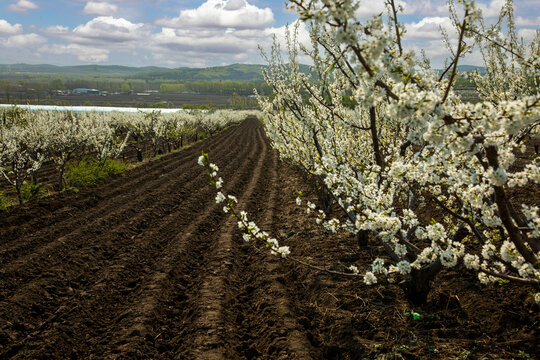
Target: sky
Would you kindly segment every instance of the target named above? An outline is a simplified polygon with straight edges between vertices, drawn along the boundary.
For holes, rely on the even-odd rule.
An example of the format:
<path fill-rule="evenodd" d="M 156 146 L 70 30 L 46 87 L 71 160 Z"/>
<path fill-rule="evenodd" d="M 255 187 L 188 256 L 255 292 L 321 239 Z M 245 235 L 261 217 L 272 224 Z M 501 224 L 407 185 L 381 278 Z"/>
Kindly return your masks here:
<path fill-rule="evenodd" d="M 265 62 L 258 49 L 258 45 L 268 50 L 274 35 L 283 41 L 286 25 L 297 22 L 297 15 L 286 8 L 284 0 L 94 0 L 0 0 L 0 64 L 26 63 L 31 64 L 80 65 L 85 64 L 180 67 L 202 67 L 226 65 L 236 63 L 261 64 Z M 454 37 L 444 0 L 399 0 L 405 9 L 399 20 L 406 24 L 405 46 L 419 54 L 422 48 L 435 66 L 442 66 L 447 51 L 440 39 L 439 27 L 450 29 L 450 38 Z M 515 0 L 514 5 L 517 28 L 525 40 L 530 39 L 540 26 L 540 0 Z M 363 19 L 385 10 L 383 0 L 366 0 L 361 2 L 357 15 Z M 478 4 L 488 22 L 495 19 L 505 0 L 477 0 Z M 475 53 L 462 63 L 481 65 L 481 59 Z M 299 39 L 308 42 L 308 32 L 302 23 Z"/>

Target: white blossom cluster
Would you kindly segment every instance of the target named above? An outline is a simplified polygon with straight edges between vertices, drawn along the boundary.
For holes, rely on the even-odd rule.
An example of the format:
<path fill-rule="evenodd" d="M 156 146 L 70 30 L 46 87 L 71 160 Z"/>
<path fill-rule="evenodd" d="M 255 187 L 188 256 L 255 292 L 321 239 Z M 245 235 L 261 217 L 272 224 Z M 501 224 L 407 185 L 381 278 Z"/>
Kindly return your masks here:
<path fill-rule="evenodd" d="M 289 5 L 311 24 L 312 51 L 298 46 L 294 36 L 290 36 L 287 45 L 289 58 L 284 60 L 278 43 L 265 55 L 269 65 L 264 78 L 274 90 L 273 98 L 259 97 L 267 134 L 280 155 L 323 180 L 328 191 L 348 216 L 347 225 L 318 213 L 314 206 L 298 197 L 297 203 L 316 215 L 316 221 L 330 231 L 368 231 L 388 253 L 393 262 L 388 265 L 378 260 L 363 275 L 365 284 L 375 284 L 381 275 L 392 279 L 397 274 L 405 276 L 413 271 L 452 268 L 461 263 L 478 274 L 479 280 L 484 283 L 502 280 L 515 281 L 536 287 L 540 287 L 540 212 L 537 207 L 519 203 L 508 195 L 510 188 L 536 186 L 540 184 L 540 161 L 537 157 L 521 168 L 515 166 L 517 153 L 523 150 L 522 134 L 534 128 L 540 120 L 540 96 L 537 91 L 540 75 L 539 36 L 525 52 L 525 45 L 515 45 L 512 27 L 487 29 L 473 1 L 462 0 L 449 4 L 459 41 L 458 48 L 452 50 L 446 71 L 442 76 L 400 46 L 404 30 L 394 17 L 386 23 L 380 15 L 361 23 L 354 15 L 359 2 L 351 0 L 291 0 Z M 473 75 L 485 101 L 475 104 L 463 102 L 453 89 L 458 63 L 474 41 L 481 42 L 489 72 L 485 75 Z M 301 73 L 298 59 L 300 50 L 313 60 L 311 73 Z M 437 219 L 426 219 L 422 212 L 430 208 L 439 208 Z M 506 6 L 500 18 L 511 18 L 510 3 Z M 506 72 L 511 60 L 519 65 Z M 354 264 L 350 271 L 361 274 Z M 509 35 L 502 39 L 503 30 Z"/>

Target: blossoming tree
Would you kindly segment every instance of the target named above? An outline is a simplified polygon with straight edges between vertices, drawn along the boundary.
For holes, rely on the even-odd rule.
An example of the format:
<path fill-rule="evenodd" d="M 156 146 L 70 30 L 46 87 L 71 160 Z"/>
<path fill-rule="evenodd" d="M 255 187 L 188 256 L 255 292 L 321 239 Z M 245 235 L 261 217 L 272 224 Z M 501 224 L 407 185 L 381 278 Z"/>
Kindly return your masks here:
<path fill-rule="evenodd" d="M 540 97 L 537 86 L 522 86 L 538 79 L 540 68 L 538 42 L 534 43 L 528 52 L 522 47 L 504 45 L 514 43 L 511 29 L 508 38 L 491 39 L 497 27 L 487 29 L 482 22 L 481 13 L 471 0 L 462 0 L 449 4 L 450 16 L 456 29 L 457 41 L 453 48 L 449 41 L 450 57 L 442 73 L 431 69 L 427 61 L 421 61 L 401 44 L 406 29 L 398 20 L 399 8 L 393 0 L 388 1 L 388 23 L 380 14 L 362 23 L 355 15 L 359 1 L 347 0 L 290 0 L 289 6 L 300 14 L 300 18 L 311 25 L 312 50 L 297 44 L 294 36 L 289 38 L 287 46 L 289 57 L 285 62 L 276 43 L 267 57 L 269 67 L 264 77 L 274 90 L 274 98 L 259 98 L 268 137 L 281 156 L 300 166 L 324 183 L 327 191 L 343 211 L 347 221 L 331 218 L 313 204 L 306 203 L 308 211 L 315 211 L 317 221 L 333 232 L 344 230 L 356 234 L 363 243 L 383 247 L 389 257 L 375 259 L 370 268 L 362 269 L 352 265 L 350 270 L 369 284 L 405 278 L 405 291 L 412 303 L 426 302 L 431 282 L 440 271 L 463 263 L 466 268 L 477 273 L 480 282 L 514 281 L 540 290 L 540 220 L 538 206 L 514 201 L 508 194 L 512 188 L 538 186 L 540 179 L 538 157 L 521 168 L 515 165 L 517 153 L 524 150 L 517 136 L 534 125 L 540 117 Z M 508 65 L 510 58 L 491 62 L 486 76 L 474 76 L 485 100 L 476 104 L 463 102 L 453 88 L 460 59 L 471 51 L 474 40 L 490 51 L 486 59 L 506 53 L 520 68 L 499 84 L 500 78 L 490 78 L 496 67 Z M 239 225 L 247 234 L 246 240 L 262 239 L 277 253 L 286 256 L 295 251 L 285 249 L 247 220 L 247 214 L 241 213 Z M 313 60 L 312 74 L 299 72 L 298 54 L 300 49 Z M 234 208 L 235 200 L 222 195 L 216 201 L 225 201 L 227 212 Z M 501 96 L 501 87 L 510 91 L 524 90 L 517 96 Z M 352 106 L 344 107 L 344 96 L 352 98 Z M 522 82 L 514 87 L 512 76 L 519 76 Z M 203 156 L 200 163 L 209 167 L 208 159 Z M 210 169 L 215 180 L 218 171 Z"/>

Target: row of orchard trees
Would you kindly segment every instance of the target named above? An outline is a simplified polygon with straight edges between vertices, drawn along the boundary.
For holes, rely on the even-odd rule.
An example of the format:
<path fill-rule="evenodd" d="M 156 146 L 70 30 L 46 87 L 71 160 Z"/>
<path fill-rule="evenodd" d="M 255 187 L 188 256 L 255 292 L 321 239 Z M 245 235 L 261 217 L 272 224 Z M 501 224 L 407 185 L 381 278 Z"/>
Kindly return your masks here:
<path fill-rule="evenodd" d="M 427 60 L 419 60 L 401 44 L 406 35 L 405 26 L 398 21 L 400 9 L 393 0 L 387 1 L 388 15 L 386 22 L 381 14 L 362 23 L 355 15 L 359 1 L 347 0 L 290 0 L 289 4 L 311 27 L 312 48 L 305 49 L 291 36 L 288 45 L 289 58 L 284 61 L 277 43 L 267 58 L 269 67 L 264 77 L 274 90 L 275 98 L 259 98 L 268 135 L 280 154 L 320 179 L 333 201 L 342 208 L 347 219 L 345 223 L 329 218 L 321 209 L 316 220 L 332 231 L 345 230 L 357 235 L 361 243 L 381 247 L 389 256 L 374 260 L 370 268 L 362 269 L 352 266 L 351 270 L 370 284 L 393 281 L 400 277 L 405 280 L 405 290 L 412 302 L 421 303 L 426 301 L 431 282 L 441 270 L 462 264 L 476 273 L 483 284 L 511 281 L 531 286 L 540 303 L 540 217 L 537 198 L 525 203 L 511 197 L 511 192 L 521 188 L 535 194 L 540 182 L 540 161 L 536 154 L 523 166 L 516 165 L 516 155 L 525 150 L 525 141 L 540 123 L 540 33 L 527 45 L 516 36 L 511 0 L 505 4 L 496 25 L 486 25 L 473 1 L 465 0 L 449 3 L 450 17 L 456 29 L 456 43 L 448 42 L 449 58 L 442 73 L 431 69 Z M 453 89 L 460 60 L 475 44 L 486 62 L 487 74 L 473 76 L 483 100 L 476 104 L 463 102 Z M 297 59 L 300 49 L 312 59 L 314 76 L 300 72 Z M 355 101 L 351 107 L 343 106 L 343 96 L 349 96 Z"/>
<path fill-rule="evenodd" d="M 82 113 L 60 112 L 29 112 L 14 107 L 1 113 L 0 136 L 0 173 L 15 189 L 19 200 L 22 204 L 21 190 L 25 181 L 34 176 L 44 163 L 53 162 L 58 172 L 58 189 L 65 188 L 65 174 L 66 166 L 73 158 L 88 154 L 94 155 L 102 164 L 108 159 L 115 158 L 121 155 L 128 142 L 135 142 L 140 154 L 151 152 L 154 156 L 159 152 L 181 147 L 186 139 L 196 137 L 199 132 L 213 134 L 229 125 L 243 120 L 250 114 L 246 112 L 225 110 L 212 112 L 203 112 L 199 111 L 162 114 L 158 111 L 147 113 L 98 113 L 94 112 Z"/>

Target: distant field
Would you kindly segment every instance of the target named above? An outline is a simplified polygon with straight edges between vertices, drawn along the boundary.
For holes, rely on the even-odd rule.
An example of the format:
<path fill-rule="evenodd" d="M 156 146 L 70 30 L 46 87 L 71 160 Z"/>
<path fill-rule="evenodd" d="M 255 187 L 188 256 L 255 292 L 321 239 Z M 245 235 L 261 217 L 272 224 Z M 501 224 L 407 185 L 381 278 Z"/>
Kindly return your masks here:
<path fill-rule="evenodd" d="M 228 108 L 231 104 L 231 96 L 225 95 L 199 94 L 165 93 L 151 93 L 151 95 L 130 95 L 124 94 L 103 96 L 79 94 L 41 96 L 35 93 L 22 93 L 12 94 L 9 100 L 4 94 L 0 94 L 0 103 L 36 104 L 45 105 L 63 105 L 82 106 L 86 105 L 105 106 L 136 107 L 153 107 L 157 105 L 160 107 L 181 107 L 185 105 L 199 106 L 203 105 L 207 105 L 218 108 Z M 477 92 L 472 89 L 456 89 L 465 101 L 479 101 Z"/>
<path fill-rule="evenodd" d="M 21 93 L 12 95 L 9 102 L 4 93 L 0 95 L 0 103 L 11 103 L 15 101 L 20 104 L 24 104 L 28 103 L 33 104 L 84 105 L 111 106 L 135 106 L 143 103 L 154 104 L 166 101 L 168 103 L 163 105 L 165 107 L 180 107 L 183 105 L 209 105 L 219 107 L 227 107 L 230 103 L 230 96 L 226 95 L 181 94 L 175 93 L 151 93 L 151 95 L 130 95 L 124 94 L 103 96 L 79 94 L 65 95 L 38 96 L 33 93 Z"/>

